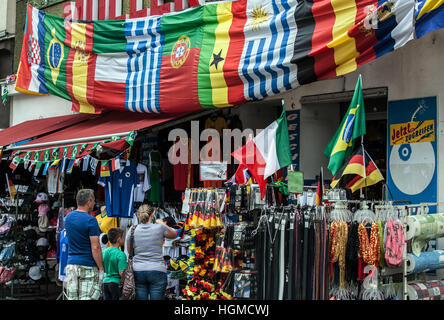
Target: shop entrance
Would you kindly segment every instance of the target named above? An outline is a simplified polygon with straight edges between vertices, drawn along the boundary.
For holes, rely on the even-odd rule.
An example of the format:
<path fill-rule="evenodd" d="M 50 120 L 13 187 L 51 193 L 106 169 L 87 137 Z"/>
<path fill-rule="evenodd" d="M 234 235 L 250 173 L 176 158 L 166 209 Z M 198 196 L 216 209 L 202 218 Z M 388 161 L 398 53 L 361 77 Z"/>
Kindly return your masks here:
<path fill-rule="evenodd" d="M 320 167 L 324 167 L 324 179 L 327 187 L 332 179 L 332 173 L 327 169 L 328 163 L 328 159 L 323 153 L 324 149 L 333 137 L 349 107 L 353 91 L 348 92 L 327 94 L 314 96 L 308 96 L 301 98 L 302 109 L 301 110 L 301 163 L 300 168 L 304 173 L 305 185 L 313 185 L 317 183 L 317 179 L 320 171 Z M 387 88 L 363 89 L 364 97 L 366 124 L 366 130 L 367 134 L 364 137 L 364 147 L 372 158 L 384 177 L 386 177 L 387 139 Z M 381 200 L 383 197 L 383 188 L 384 180 L 363 190 L 365 198 L 371 200 Z M 359 190 L 352 194 L 348 189 L 348 199 L 359 199 L 360 195 Z"/>

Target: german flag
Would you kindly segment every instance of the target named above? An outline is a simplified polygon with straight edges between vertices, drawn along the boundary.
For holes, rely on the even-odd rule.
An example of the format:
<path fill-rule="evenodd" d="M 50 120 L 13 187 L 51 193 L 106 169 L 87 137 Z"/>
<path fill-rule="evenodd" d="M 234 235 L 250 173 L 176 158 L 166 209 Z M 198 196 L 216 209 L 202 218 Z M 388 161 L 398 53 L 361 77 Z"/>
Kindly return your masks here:
<path fill-rule="evenodd" d="M 333 178 L 330 187 L 335 188 L 342 179 L 342 185 L 344 185 L 353 192 L 364 187 L 373 185 L 384 179 L 376 165 L 369 155 L 363 148 L 362 144 L 350 157 L 349 159 Z M 364 162 L 365 164 L 365 171 L 364 168 Z"/>
<path fill-rule="evenodd" d="M 324 189 L 325 191 L 324 185 L 323 172 L 323 168 L 321 168 L 317 188 L 316 196 L 315 201 L 315 205 L 321 205 L 323 196 L 324 194 Z"/>
<path fill-rule="evenodd" d="M 7 173 L 5 173 L 6 177 L 7 184 L 8 186 L 8 190 L 10 197 L 10 199 L 11 203 L 12 203 L 17 193 L 17 190 L 14 185 L 11 179 L 10 180 Z"/>

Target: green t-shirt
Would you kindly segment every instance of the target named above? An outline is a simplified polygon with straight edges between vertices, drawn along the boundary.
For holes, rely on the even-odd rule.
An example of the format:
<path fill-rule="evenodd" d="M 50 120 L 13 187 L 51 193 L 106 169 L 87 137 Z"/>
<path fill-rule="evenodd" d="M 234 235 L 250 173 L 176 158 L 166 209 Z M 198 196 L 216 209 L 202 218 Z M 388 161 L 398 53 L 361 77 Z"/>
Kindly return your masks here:
<path fill-rule="evenodd" d="M 103 282 L 109 282 L 120 283 L 120 276 L 119 271 L 124 271 L 127 265 L 127 261 L 125 253 L 114 247 L 110 247 L 104 250 L 102 255 L 103 257 L 103 263 L 105 275 Z"/>

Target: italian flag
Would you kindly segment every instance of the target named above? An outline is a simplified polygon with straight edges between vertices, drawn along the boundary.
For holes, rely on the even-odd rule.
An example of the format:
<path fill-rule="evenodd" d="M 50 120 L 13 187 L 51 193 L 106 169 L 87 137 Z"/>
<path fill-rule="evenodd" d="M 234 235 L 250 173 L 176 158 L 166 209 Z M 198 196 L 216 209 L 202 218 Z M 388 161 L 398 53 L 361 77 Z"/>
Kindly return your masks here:
<path fill-rule="evenodd" d="M 275 121 L 262 131 L 254 138 L 249 140 L 246 145 L 234 151 L 231 155 L 241 163 L 239 164 L 246 166 L 260 187 L 262 200 L 265 195 L 267 178 L 280 169 L 291 164 L 291 157 L 285 108 L 284 107 L 281 116 Z"/>

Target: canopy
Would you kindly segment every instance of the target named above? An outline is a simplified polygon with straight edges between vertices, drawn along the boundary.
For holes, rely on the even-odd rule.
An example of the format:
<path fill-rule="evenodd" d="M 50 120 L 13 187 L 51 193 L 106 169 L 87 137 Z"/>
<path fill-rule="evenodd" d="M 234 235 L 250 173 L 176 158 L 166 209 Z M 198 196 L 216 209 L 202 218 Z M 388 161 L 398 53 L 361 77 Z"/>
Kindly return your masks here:
<path fill-rule="evenodd" d="M 135 131 L 157 125 L 184 116 L 185 114 L 168 115 L 166 114 L 141 114 L 122 111 L 112 111 L 104 114 L 93 116 L 89 115 L 89 119 L 20 145 L 11 149 L 17 150 L 13 153 L 13 167 L 22 162 L 30 161 L 35 163 L 44 162 L 51 162 L 65 158 L 68 159 L 74 159 L 84 157 L 100 146 L 123 151 L 131 145 L 135 137 Z"/>
<path fill-rule="evenodd" d="M 18 142 L 35 137 L 54 132 L 54 131 L 65 128 L 91 118 L 94 115 L 86 114 L 73 114 L 71 115 L 67 115 L 26 121 L 0 131 L 0 146 L 6 146 L 10 144 Z"/>

